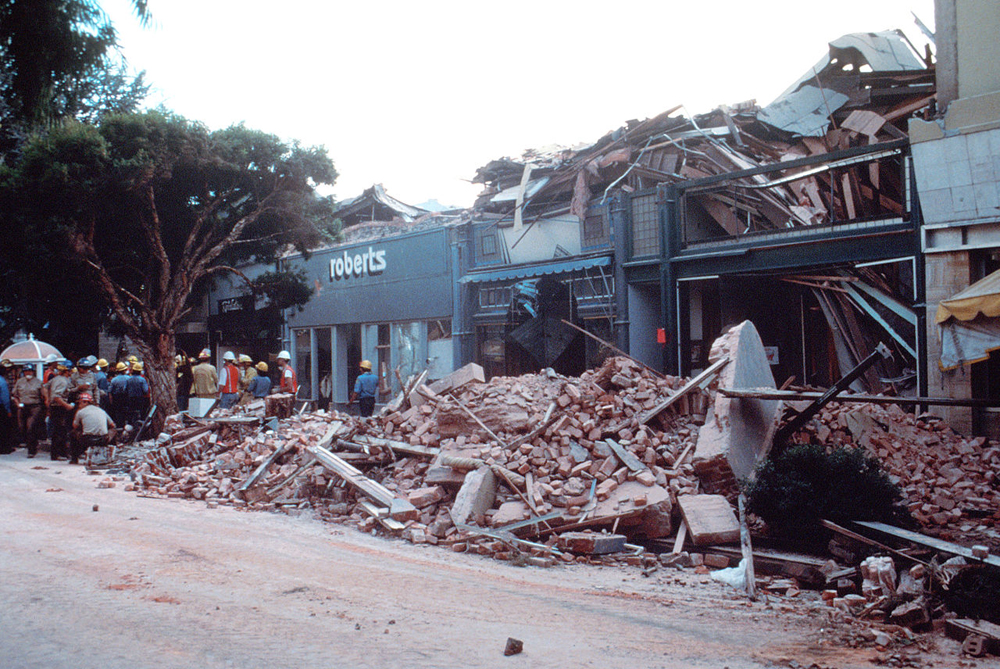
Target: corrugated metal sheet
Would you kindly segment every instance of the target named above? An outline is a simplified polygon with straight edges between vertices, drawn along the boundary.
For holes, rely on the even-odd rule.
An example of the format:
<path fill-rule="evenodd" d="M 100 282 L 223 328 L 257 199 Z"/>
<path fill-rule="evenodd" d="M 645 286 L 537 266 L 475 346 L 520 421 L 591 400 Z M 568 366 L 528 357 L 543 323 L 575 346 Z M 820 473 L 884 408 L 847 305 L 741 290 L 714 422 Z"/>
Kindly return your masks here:
<path fill-rule="evenodd" d="M 827 131 L 830 122 L 829 118 L 832 113 L 848 102 L 848 96 L 829 90 L 822 90 L 814 86 L 806 85 L 796 91 L 774 101 L 758 114 L 759 120 L 782 130 L 803 136 L 823 136 Z"/>

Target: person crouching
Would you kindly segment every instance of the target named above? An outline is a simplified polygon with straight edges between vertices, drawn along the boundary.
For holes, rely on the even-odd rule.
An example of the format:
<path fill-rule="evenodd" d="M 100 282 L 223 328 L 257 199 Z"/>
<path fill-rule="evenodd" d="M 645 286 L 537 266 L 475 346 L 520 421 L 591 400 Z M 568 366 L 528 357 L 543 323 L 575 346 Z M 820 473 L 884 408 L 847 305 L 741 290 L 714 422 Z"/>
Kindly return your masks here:
<path fill-rule="evenodd" d="M 73 420 L 73 432 L 75 439 L 72 440 L 73 449 L 70 462 L 74 464 L 78 463 L 80 455 L 85 454 L 89 449 L 106 447 L 114 439 L 116 432 L 116 425 L 104 410 L 94 404 L 93 396 L 85 391 L 78 396 L 77 403 L 79 407 Z"/>

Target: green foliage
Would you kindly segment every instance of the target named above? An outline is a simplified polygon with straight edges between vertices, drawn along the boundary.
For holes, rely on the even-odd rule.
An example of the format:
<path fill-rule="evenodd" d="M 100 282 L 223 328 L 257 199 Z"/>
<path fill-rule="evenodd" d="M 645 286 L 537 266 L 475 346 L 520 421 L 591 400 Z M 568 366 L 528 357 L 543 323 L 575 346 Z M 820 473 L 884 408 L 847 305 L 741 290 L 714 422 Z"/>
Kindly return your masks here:
<path fill-rule="evenodd" d="M 314 185 L 332 182 L 338 174 L 322 147 L 304 147 L 240 125 L 216 132 L 167 111 L 107 116 L 98 127 L 69 121 L 29 140 L 16 167 L 0 169 L 0 234 L 14 242 L 0 252 L 38 285 L 45 286 L 53 268 L 26 254 L 37 250 L 47 261 L 84 279 L 94 279 L 95 267 L 115 285 L 116 294 L 94 290 L 89 305 L 100 313 L 115 309 L 119 322 L 162 330 L 181 317 L 187 299 L 202 281 L 229 266 L 248 261 L 272 262 L 289 247 L 305 252 L 339 234 L 332 199 L 315 196 Z M 289 276 L 269 287 L 282 302 L 301 304 L 306 291 L 290 287 Z"/>
<path fill-rule="evenodd" d="M 776 534 L 799 536 L 815 533 L 820 519 L 827 519 L 839 524 L 854 520 L 866 520 L 907 525 L 912 524 L 908 511 L 900 505 L 902 493 L 881 470 L 877 461 L 856 448 L 836 448 L 829 450 L 820 445 L 809 444 L 793 447 L 773 455 L 758 466 L 754 479 L 745 485 L 748 498 L 748 509 L 763 519 Z"/>
<path fill-rule="evenodd" d="M 131 77 L 118 51 L 117 35 L 112 24 L 97 2 L 90 0 L 0 0 L 0 154 L 12 149 L 27 131 L 43 127 L 68 117 L 93 121 L 104 113 L 135 111 L 149 90 L 141 75 Z M 136 0 L 133 4 L 140 21 L 147 22 L 150 16 L 144 0 Z"/>
<path fill-rule="evenodd" d="M 309 278 L 304 270 L 281 270 L 279 271 L 267 272 L 259 276 L 253 283 L 254 292 L 266 295 L 272 305 L 281 311 L 296 306 L 300 307 L 309 301 L 313 293 L 313 287 L 310 283 Z"/>

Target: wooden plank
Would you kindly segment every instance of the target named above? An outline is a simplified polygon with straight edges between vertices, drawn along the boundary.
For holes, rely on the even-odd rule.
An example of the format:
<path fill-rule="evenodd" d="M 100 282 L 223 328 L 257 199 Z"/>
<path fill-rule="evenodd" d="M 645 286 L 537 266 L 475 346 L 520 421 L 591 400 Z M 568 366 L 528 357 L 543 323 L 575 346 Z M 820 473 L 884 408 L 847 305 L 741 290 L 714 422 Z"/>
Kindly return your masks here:
<path fill-rule="evenodd" d="M 745 584 L 747 597 L 752 600 L 756 600 L 756 589 L 754 563 L 752 548 L 749 530 L 746 517 L 746 502 L 744 494 L 740 493 L 738 497 L 738 506 L 741 550 L 742 554 L 742 558 L 745 563 Z"/>
<path fill-rule="evenodd" d="M 388 507 L 392 518 L 403 521 L 419 518 L 419 511 L 408 500 L 397 497 L 394 493 L 375 481 L 366 477 L 357 469 L 321 445 L 307 447 L 306 451 L 313 455 L 317 461 L 327 469 L 340 477 L 368 497 L 384 507 Z"/>
<path fill-rule="evenodd" d="M 893 554 L 906 560 L 915 562 L 929 567 L 929 564 L 919 559 L 897 550 L 870 538 L 852 531 L 828 520 L 823 519 L 819 521 L 822 526 L 844 536 L 859 542 Z"/>
<path fill-rule="evenodd" d="M 854 521 L 855 524 L 900 539 L 941 552 L 964 557 L 973 563 L 982 562 L 1000 568 L 1000 557 L 989 555 L 985 558 L 981 559 L 974 556 L 971 549 L 939 539 L 879 522 L 863 521 Z"/>
<path fill-rule="evenodd" d="M 682 516 L 687 525 L 693 543 L 697 546 L 718 543 L 728 543 L 740 541 L 740 525 L 728 501 L 722 495 L 680 495 L 678 499 Z"/>
<path fill-rule="evenodd" d="M 689 453 L 694 449 L 696 442 L 692 441 L 685 448 L 675 461 L 675 462 L 671 469 L 672 473 L 677 473 L 680 469 L 684 461 Z"/>
<path fill-rule="evenodd" d="M 292 449 L 292 444 L 286 442 L 264 459 L 254 472 L 241 484 L 237 487 L 235 491 L 238 496 L 242 498 L 246 496 L 247 491 L 264 477 L 269 469 L 279 457 Z"/>
<path fill-rule="evenodd" d="M 389 516 L 389 509 L 376 506 L 375 504 L 368 500 L 361 500 L 358 504 L 360 509 L 372 517 L 384 527 L 391 531 L 397 532 L 405 529 L 406 525 L 394 519 Z"/>
<path fill-rule="evenodd" d="M 687 527 L 686 522 L 682 520 L 679 526 L 677 534 L 671 552 L 673 554 L 677 554 L 683 551 L 683 546 L 687 536 Z"/>
<path fill-rule="evenodd" d="M 373 445 L 386 447 L 394 452 L 403 453 L 410 455 L 425 457 L 437 457 L 440 453 L 440 448 L 429 447 L 421 445 L 415 445 L 400 441 L 366 435 L 358 435 L 352 438 L 357 443 Z"/>
<path fill-rule="evenodd" d="M 635 456 L 624 448 L 613 439 L 604 439 L 605 443 L 607 444 L 622 463 L 630 470 L 637 473 L 649 468 Z"/>
<path fill-rule="evenodd" d="M 993 408 L 1000 407 L 1000 400 L 969 398 L 912 397 L 899 397 L 880 395 L 856 394 L 839 394 L 831 402 L 840 402 L 907 405 L 923 404 L 937 406 L 949 406 Z M 794 391 L 763 388 L 736 389 L 732 388 L 721 388 L 717 391 L 726 397 L 760 399 L 768 399 L 788 401 L 813 401 L 822 397 L 824 393 L 816 391 Z"/>
<path fill-rule="evenodd" d="M 645 424 L 675 403 L 682 397 L 700 386 L 700 384 L 711 378 L 719 372 L 729 361 L 729 357 L 723 357 L 704 370 L 698 375 L 690 380 L 679 390 L 673 395 L 654 407 L 640 415 L 638 419 L 639 424 Z"/>
<path fill-rule="evenodd" d="M 538 509 L 534 499 L 534 489 L 532 472 L 530 471 L 525 474 L 525 496 L 524 501 L 526 502 L 533 513 L 538 514 Z"/>
<path fill-rule="evenodd" d="M 1000 625 L 995 624 L 988 621 L 967 619 L 953 619 L 945 621 L 946 634 L 950 637 L 961 641 L 971 634 L 978 635 L 988 640 L 991 652 L 995 654 L 1000 652 Z"/>

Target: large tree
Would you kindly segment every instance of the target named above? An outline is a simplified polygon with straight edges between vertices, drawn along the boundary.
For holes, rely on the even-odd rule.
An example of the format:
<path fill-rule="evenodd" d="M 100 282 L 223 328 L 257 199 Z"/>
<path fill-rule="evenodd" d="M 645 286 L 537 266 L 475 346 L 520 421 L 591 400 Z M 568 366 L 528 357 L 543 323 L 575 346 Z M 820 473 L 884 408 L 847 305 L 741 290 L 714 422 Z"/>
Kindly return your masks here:
<path fill-rule="evenodd" d="M 142 75 L 131 76 L 118 49 L 117 34 L 110 20 L 95 0 L 0 0 L 0 137 L 10 142 L 25 132 L 59 121 L 66 117 L 92 116 L 103 111 L 120 112 L 133 111 L 147 92 Z M 145 25 L 151 19 L 146 0 L 133 0 L 133 6 L 140 21 Z"/>
<path fill-rule="evenodd" d="M 324 149 L 283 142 L 273 135 L 238 126 L 212 133 L 201 125 L 169 113 L 151 112 L 145 114 L 109 116 L 98 126 L 69 122 L 29 141 L 17 166 L 0 173 L 0 205 L 15 213 L 0 220 L 13 221 L 16 229 L 0 230 L 0 234 L 61 240 L 65 253 L 41 261 L 68 263 L 80 281 L 93 288 L 95 299 L 105 302 L 119 328 L 132 339 L 146 361 L 154 402 L 166 413 L 176 409 L 172 360 L 175 353 L 175 329 L 190 309 L 189 298 L 200 284 L 246 260 L 270 262 L 290 247 L 306 252 L 332 231 L 333 202 L 314 193 L 318 184 L 332 184 L 338 174 Z"/>

